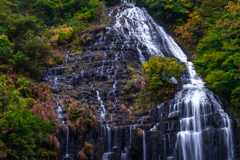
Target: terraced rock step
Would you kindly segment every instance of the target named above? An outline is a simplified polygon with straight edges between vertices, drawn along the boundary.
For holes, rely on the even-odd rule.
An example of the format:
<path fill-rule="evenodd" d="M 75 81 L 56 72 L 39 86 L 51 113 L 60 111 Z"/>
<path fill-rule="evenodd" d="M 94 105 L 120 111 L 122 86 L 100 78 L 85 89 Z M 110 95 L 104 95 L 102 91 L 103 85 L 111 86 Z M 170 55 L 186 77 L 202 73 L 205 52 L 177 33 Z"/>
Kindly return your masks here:
<path fill-rule="evenodd" d="M 74 55 L 69 54 L 66 64 L 57 66 L 46 71 L 45 76 L 42 80 L 50 83 L 52 87 L 52 91 L 60 97 L 73 97 L 81 102 L 80 107 L 87 108 L 101 120 L 99 133 L 92 132 L 92 128 L 87 134 L 83 135 L 80 133 L 74 134 L 71 130 L 66 144 L 63 133 L 59 134 L 58 138 L 62 146 L 68 144 L 68 154 L 63 148 L 59 159 L 77 159 L 77 152 L 82 149 L 83 142 L 88 141 L 95 145 L 96 149 L 94 156 L 88 158 L 92 160 L 206 160 L 228 160 L 234 158 L 235 150 L 233 144 L 232 122 L 222 108 L 223 104 L 217 96 L 205 87 L 205 84 L 195 71 L 192 63 L 187 61 L 187 57 L 176 43 L 173 38 L 168 35 L 161 26 L 156 23 L 144 8 L 140 9 L 132 4 L 124 4 L 116 8 L 108 9 L 109 15 L 114 20 L 114 25 L 104 29 L 100 29 L 91 32 L 93 41 L 87 44 L 81 53 Z M 168 102 L 161 103 L 153 109 L 140 114 L 133 114 L 130 106 L 138 96 L 128 96 L 122 91 L 129 78 L 129 65 L 134 69 L 141 68 L 141 61 L 148 60 L 151 55 L 174 57 L 179 61 L 186 64 L 187 70 L 183 73 L 183 77 L 181 81 L 175 81 L 173 78 L 174 83 L 182 83 L 178 87 L 178 92 L 174 94 L 172 99 Z M 65 155 L 67 154 L 72 155 L 71 157 Z"/>

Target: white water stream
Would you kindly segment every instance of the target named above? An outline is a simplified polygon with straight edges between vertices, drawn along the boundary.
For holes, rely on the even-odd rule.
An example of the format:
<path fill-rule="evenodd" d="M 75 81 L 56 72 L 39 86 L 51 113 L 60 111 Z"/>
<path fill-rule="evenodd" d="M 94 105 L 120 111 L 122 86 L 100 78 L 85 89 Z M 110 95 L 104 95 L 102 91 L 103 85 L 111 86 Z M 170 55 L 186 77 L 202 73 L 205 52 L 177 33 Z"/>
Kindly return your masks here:
<path fill-rule="evenodd" d="M 142 135 L 143 133 L 143 160 L 147 160 L 147 153 L 146 142 L 146 138 L 145 131 L 143 131 Z"/>
<path fill-rule="evenodd" d="M 116 16 L 116 22 L 113 27 L 115 31 L 122 35 L 127 39 L 133 38 L 139 42 L 139 44 L 146 46 L 149 55 L 168 56 L 174 57 L 187 65 L 187 73 L 181 81 L 185 81 L 181 91 L 178 92 L 175 97 L 175 102 L 170 108 L 168 118 L 179 116 L 180 118 L 180 125 L 181 131 L 177 134 L 176 148 L 180 148 L 182 151 L 183 160 L 202 160 L 203 158 L 202 131 L 208 129 L 207 120 L 207 116 L 213 111 L 218 112 L 221 118 L 221 130 L 223 131 L 229 160 L 234 157 L 234 151 L 232 137 L 231 122 L 227 115 L 222 108 L 222 103 L 216 99 L 213 93 L 207 89 L 204 85 L 205 84 L 195 71 L 192 62 L 187 62 L 187 57 L 172 37 L 168 35 L 162 27 L 157 24 L 144 8 L 137 7 L 132 4 L 126 4 L 129 8 L 121 11 L 120 7 L 117 15 Z M 141 50 L 137 45 L 137 49 L 140 56 L 140 60 L 145 60 Z M 146 159 L 145 150 L 143 154 L 143 159 Z M 145 132 L 143 134 L 143 142 L 145 142 Z"/>

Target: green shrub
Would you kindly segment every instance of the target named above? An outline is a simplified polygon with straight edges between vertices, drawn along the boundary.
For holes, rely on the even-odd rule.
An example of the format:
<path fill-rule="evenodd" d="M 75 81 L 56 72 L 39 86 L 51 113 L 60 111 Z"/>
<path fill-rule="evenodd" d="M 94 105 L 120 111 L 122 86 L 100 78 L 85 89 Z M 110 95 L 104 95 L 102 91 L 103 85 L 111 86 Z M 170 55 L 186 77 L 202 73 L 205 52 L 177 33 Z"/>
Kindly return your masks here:
<path fill-rule="evenodd" d="M 160 57 L 153 56 L 149 61 L 144 62 L 142 70 L 134 70 L 130 67 L 128 67 L 128 70 L 131 75 L 131 80 L 129 80 L 125 88 L 125 92 L 130 95 L 136 98 L 134 101 L 134 105 L 133 108 L 134 112 L 140 112 L 146 109 L 150 109 L 154 107 L 161 102 L 165 100 L 169 100 L 171 98 L 171 94 L 174 93 L 174 89 L 175 85 L 168 79 L 174 77 L 178 79 L 181 77 L 181 72 L 186 69 L 184 65 L 178 62 L 176 62 L 174 58 Z"/>
<path fill-rule="evenodd" d="M 83 11 L 75 13 L 74 17 L 81 21 L 87 22 L 91 22 L 92 21 L 97 17 L 95 9 L 90 9 L 90 10 L 87 8 L 86 7 Z"/>
<path fill-rule="evenodd" d="M 2 142 L 2 146 L 1 147 L 2 151 L 6 153 L 8 158 L 11 159 L 23 159 L 29 157 L 42 157 L 41 154 L 43 151 L 38 145 L 43 143 L 44 139 L 44 138 L 48 137 L 50 132 L 51 132 L 55 129 L 54 128 L 51 124 L 51 122 L 40 122 L 41 118 L 37 115 L 33 115 L 29 110 L 25 109 L 20 105 L 19 106 L 13 105 L 11 109 L 1 115 L 0 124 L 0 129 L 1 133 L 0 138 Z"/>
<path fill-rule="evenodd" d="M 238 89 L 237 89 L 240 85 L 239 77 L 240 77 L 239 69 L 240 59 L 240 46 L 238 38 L 230 40 L 226 37 L 227 38 L 222 38 L 220 33 L 227 32 L 219 27 L 215 27 L 208 31 L 208 34 L 200 41 L 196 51 L 197 51 L 198 55 L 195 60 L 194 63 L 196 67 L 197 72 L 200 72 L 204 76 L 209 88 L 213 89 L 215 91 L 227 101 L 228 103 L 233 102 L 239 106 L 237 98 L 238 93 Z"/>
<path fill-rule="evenodd" d="M 43 26 L 38 22 L 36 18 L 28 16 L 24 16 L 20 14 L 10 14 L 5 22 L 4 26 L 6 29 L 6 34 L 9 38 L 12 41 L 16 39 L 22 39 L 28 31 L 30 31 L 35 35 L 39 34 L 42 30 L 43 32 Z"/>
<path fill-rule="evenodd" d="M 53 57 L 54 62 L 56 62 L 56 65 L 59 65 L 64 63 L 64 59 L 63 58 L 60 54 L 54 54 Z"/>
<path fill-rule="evenodd" d="M 58 35 L 57 41 L 58 45 L 66 44 L 65 43 L 66 40 L 67 42 L 68 34 L 66 32 L 60 31 L 59 30 Z"/>
<path fill-rule="evenodd" d="M 75 28 L 71 29 L 68 33 L 68 42 L 71 42 L 75 40 L 77 36 L 77 30 L 78 29 Z"/>
<path fill-rule="evenodd" d="M 48 25 L 52 25 L 56 23 L 57 15 L 56 10 L 55 12 L 55 7 L 52 2 L 45 0 L 38 0 L 31 6 L 31 10 L 37 18 L 42 20 L 44 23 Z"/>
<path fill-rule="evenodd" d="M 168 80 L 173 77 L 174 77 L 178 79 L 181 77 L 181 72 L 185 69 L 183 64 L 179 63 L 173 58 L 168 58 L 163 56 L 161 57 L 152 56 L 150 60 L 143 63 L 143 70 L 148 76 L 147 80 L 149 87 L 150 90 L 158 91 L 159 90 L 166 90 L 166 93 L 169 86 L 170 88 L 171 86 L 171 82 Z"/>
<path fill-rule="evenodd" d="M 11 63 L 12 66 L 15 63 L 12 61 L 13 55 L 13 50 L 11 48 L 13 44 L 9 41 L 7 36 L 5 35 L 0 35 L 0 54 L 1 52 L 0 57 L 0 62 L 3 64 Z"/>
<path fill-rule="evenodd" d="M 0 133 L 0 142 L 1 146 L 0 151 L 0 158 L 15 159 L 37 158 L 44 159 L 54 154 L 54 153 L 44 148 L 47 143 L 50 133 L 56 129 L 53 127 L 51 121 L 42 121 L 42 118 L 39 116 L 31 113 L 30 107 L 37 102 L 32 97 L 31 92 L 32 82 L 31 82 L 23 77 L 18 77 L 14 76 L 12 77 L 8 77 L 0 73 Z M 36 90 L 33 92 L 37 92 Z"/>

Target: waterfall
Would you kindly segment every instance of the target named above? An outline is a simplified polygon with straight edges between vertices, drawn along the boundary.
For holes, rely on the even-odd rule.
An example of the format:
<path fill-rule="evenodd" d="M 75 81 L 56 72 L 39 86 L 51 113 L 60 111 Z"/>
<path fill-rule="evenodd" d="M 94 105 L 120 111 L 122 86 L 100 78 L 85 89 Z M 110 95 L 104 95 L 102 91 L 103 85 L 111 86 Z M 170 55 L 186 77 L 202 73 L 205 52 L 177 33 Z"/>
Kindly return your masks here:
<path fill-rule="evenodd" d="M 103 100 L 102 102 L 99 92 L 99 91 L 96 90 L 97 96 L 98 101 L 99 100 L 101 105 L 100 106 L 99 110 L 100 114 L 100 117 L 103 118 L 105 117 L 105 108 L 103 104 Z"/>
<path fill-rule="evenodd" d="M 145 131 L 143 131 L 142 135 L 143 133 L 143 160 L 147 160 L 147 156 L 146 158 L 147 154 L 146 143 L 146 138 Z"/>
<path fill-rule="evenodd" d="M 66 136 L 66 141 L 65 148 L 66 146 L 65 154 L 63 156 L 64 159 L 68 159 L 70 160 L 72 159 L 72 155 L 69 154 L 69 130 L 68 125 L 66 121 L 66 118 L 64 118 L 64 113 L 62 107 L 60 106 L 58 100 L 57 101 L 56 99 L 56 105 L 55 110 L 57 117 L 62 123 L 66 128 L 67 129 Z M 50 81 L 52 85 L 53 86 L 55 87 L 59 85 L 61 82 L 60 83 L 58 77 L 57 73 L 58 75 L 59 66 L 55 66 L 54 69 L 54 73 L 49 72 L 51 71 L 46 72 L 49 74 L 47 75 L 52 75 L 52 81 Z M 66 54 L 65 62 L 66 66 L 68 62 L 68 56 L 70 52 L 70 50 L 68 50 Z M 56 98 L 58 99 L 59 97 L 59 96 L 58 94 Z"/>
<path fill-rule="evenodd" d="M 104 30 L 101 30 L 102 34 L 95 38 L 92 45 L 87 47 L 80 55 L 70 56 L 68 61 L 68 52 L 66 56 L 65 64 L 49 69 L 43 81 L 50 82 L 52 88 L 59 96 L 63 90 L 74 90 L 75 96 L 80 99 L 84 99 L 87 104 L 96 105 L 99 116 L 101 121 L 100 131 L 97 135 L 91 134 L 91 140 L 96 147 L 96 153 L 91 159 L 113 160 L 114 159 L 129 160 L 139 159 L 148 160 L 152 159 L 179 160 L 198 160 L 215 159 L 230 160 L 234 158 L 233 135 L 231 125 L 231 121 L 223 109 L 223 105 L 220 99 L 212 92 L 205 87 L 205 83 L 196 73 L 192 62 L 187 61 L 187 57 L 172 37 L 167 34 L 163 28 L 157 24 L 144 8 L 137 7 L 133 4 L 121 4 L 116 12 L 116 6 L 109 10 L 109 16 L 116 15 L 115 23 Z M 178 81 L 173 77 L 170 79 L 173 83 L 178 84 L 182 83 L 182 87 L 175 93 L 170 101 L 158 104 L 157 107 L 147 112 L 131 115 L 127 114 L 134 100 L 133 96 L 124 95 L 121 89 L 127 85 L 127 81 L 129 77 L 128 66 L 133 67 L 133 69 L 141 68 L 141 62 L 149 59 L 151 55 L 173 57 L 178 61 L 186 64 L 186 71 L 184 71 L 182 79 Z M 59 136 L 61 145 L 64 148 L 60 159 L 73 159 L 73 152 L 81 150 L 79 140 L 75 139 L 78 135 L 70 139 L 69 134 L 69 129 L 67 127 L 67 137 Z M 68 127 L 64 116 L 62 107 L 57 102 L 56 109 L 57 116 L 65 126 Z M 136 132 L 138 128 L 144 129 L 142 140 Z M 126 106 L 128 111 L 121 111 L 119 104 Z M 70 67 L 74 70 L 70 73 L 64 72 Z M 72 139 L 75 140 L 73 145 L 68 145 Z M 98 84 L 93 88 L 95 79 Z M 86 81 L 86 85 L 75 85 L 80 84 Z M 111 131 L 114 127 L 116 131 Z M 135 94 L 134 90 L 131 94 Z"/>
<path fill-rule="evenodd" d="M 66 65 L 68 62 L 68 61 L 70 50 L 68 50 L 66 54 L 65 63 Z"/>
<path fill-rule="evenodd" d="M 118 127 L 115 126 L 114 140 L 115 143 L 113 144 L 116 149 L 118 147 L 117 140 L 118 137 L 117 136 Z"/>
<path fill-rule="evenodd" d="M 110 157 L 109 156 L 111 155 L 111 149 L 112 151 L 111 145 L 112 147 L 111 142 L 112 138 L 111 134 L 111 130 L 110 127 L 107 126 L 106 128 L 105 135 L 105 140 L 108 142 L 104 145 L 106 145 L 106 148 L 104 153 L 102 157 L 103 160 L 112 160 L 108 158 Z"/>
<path fill-rule="evenodd" d="M 64 156 L 65 158 L 72 159 L 71 156 L 68 151 L 69 139 L 69 129 L 65 119 L 64 120 L 64 116 L 62 108 L 58 103 L 58 101 L 56 101 L 56 110 L 57 118 L 66 126 L 67 130 L 66 139 L 66 143 L 65 148 L 66 146 L 66 152 Z"/>
<path fill-rule="evenodd" d="M 67 129 L 66 142 L 66 154 L 65 158 L 69 158 L 70 154 L 69 156 L 68 152 L 69 138 L 69 130 L 68 125 L 66 125 Z"/>
<path fill-rule="evenodd" d="M 187 57 L 172 37 L 167 34 L 163 28 L 157 24 L 144 8 L 139 8 L 132 4 L 125 4 L 128 9 L 123 9 L 119 7 L 116 17 L 116 22 L 113 27 L 113 28 L 117 33 L 123 35 L 128 40 L 131 38 L 138 42 L 137 47 L 141 61 L 145 60 L 139 45 L 146 46 L 149 55 L 166 56 L 174 57 L 186 65 L 187 69 L 182 80 L 183 86 L 181 90 L 176 94 L 174 99 L 170 102 L 168 119 L 169 118 L 179 117 L 180 125 L 180 131 L 178 132 L 175 147 L 182 156 L 184 160 L 203 160 L 203 147 L 202 132 L 212 128 L 210 123 L 208 124 L 209 117 L 213 115 L 213 110 L 219 114 L 219 131 L 225 140 L 224 141 L 227 151 L 227 159 L 232 159 L 234 156 L 233 140 L 231 126 L 231 122 L 228 116 L 222 108 L 222 104 L 211 91 L 206 88 L 204 83 L 194 70 L 193 63 L 187 61 Z M 143 159 L 146 160 L 145 132 L 143 132 L 143 150 L 144 148 Z M 174 155 L 169 155 L 169 159 L 172 159 Z M 177 84 L 177 82 L 173 77 L 172 81 Z M 157 125 L 152 130 L 152 131 L 156 130 Z M 162 113 L 161 118 L 162 120 Z"/>
<path fill-rule="evenodd" d="M 131 147 L 132 139 L 131 141 L 132 136 L 131 138 L 132 132 L 132 128 L 133 128 L 131 124 L 130 127 L 130 145 Z"/>
<path fill-rule="evenodd" d="M 108 152 L 111 152 L 111 130 L 108 126 L 107 128 L 108 136 Z"/>

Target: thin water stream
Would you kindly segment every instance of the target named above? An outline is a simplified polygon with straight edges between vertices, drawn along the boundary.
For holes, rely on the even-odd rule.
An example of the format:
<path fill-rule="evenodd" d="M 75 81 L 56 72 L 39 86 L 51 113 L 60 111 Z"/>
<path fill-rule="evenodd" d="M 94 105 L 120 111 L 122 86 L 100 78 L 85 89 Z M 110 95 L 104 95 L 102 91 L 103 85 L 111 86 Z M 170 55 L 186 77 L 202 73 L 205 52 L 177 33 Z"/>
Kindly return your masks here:
<path fill-rule="evenodd" d="M 138 46 L 146 46 L 149 55 L 166 56 L 171 56 L 186 64 L 187 70 L 182 78 L 183 86 L 181 90 L 176 94 L 174 100 L 170 102 L 169 113 L 168 118 L 180 117 L 180 131 L 177 135 L 177 140 L 175 144 L 176 149 L 179 150 L 179 154 L 182 154 L 183 160 L 203 160 L 203 156 L 202 131 L 211 128 L 211 126 L 208 122 L 209 116 L 212 116 L 212 111 L 218 112 L 221 123 L 220 128 L 225 140 L 224 142 L 227 147 L 227 156 L 229 160 L 234 157 L 234 151 L 232 137 L 231 122 L 227 115 L 222 108 L 222 103 L 218 100 L 214 94 L 205 87 L 205 84 L 195 71 L 192 62 L 187 61 L 187 57 L 172 37 L 167 34 L 163 28 L 157 24 L 144 8 L 136 7 L 134 4 L 126 3 L 127 9 L 121 10 L 121 5 L 116 16 L 116 21 L 112 28 L 119 34 L 123 35 L 125 39 L 134 38 L 138 43 L 137 48 L 141 62 L 145 60 L 141 50 Z M 143 131 L 143 147 L 144 151 L 143 155 L 143 159 L 146 160 L 145 133 Z M 168 156 L 168 160 L 174 158 L 174 153 Z M 173 76 L 172 82 L 177 83 Z M 156 130 L 157 124 L 152 130 L 152 131 Z M 161 109 L 161 104 L 157 107 Z"/>
<path fill-rule="evenodd" d="M 175 94 L 173 99 L 168 103 L 161 103 L 154 109 L 153 114 L 157 116 L 158 121 L 149 128 L 150 124 L 144 125 L 148 116 L 137 117 L 134 125 L 126 126 L 125 131 L 130 129 L 130 132 L 120 132 L 121 128 L 115 127 L 115 132 L 111 131 L 110 124 L 109 125 L 105 116 L 108 110 L 107 106 L 108 105 L 101 89 L 93 89 L 96 94 L 94 97 L 101 105 L 98 109 L 101 119 L 104 119 L 99 137 L 103 141 L 104 147 L 104 153 L 100 155 L 103 160 L 111 160 L 114 150 L 119 146 L 118 154 L 121 156 L 117 159 L 128 160 L 128 155 L 132 153 L 130 149 L 135 143 L 132 131 L 138 127 L 143 125 L 143 138 L 141 141 L 142 148 L 141 159 L 145 160 L 149 160 L 151 148 L 148 148 L 150 142 L 149 140 L 152 132 L 161 132 L 159 129 L 163 123 L 167 123 L 165 133 L 162 133 L 163 146 L 168 152 L 157 155 L 157 157 L 169 160 L 206 160 L 205 150 L 206 140 L 211 134 L 215 134 L 219 136 L 217 142 L 221 141 L 222 148 L 224 148 L 224 156 L 223 160 L 230 160 L 234 158 L 233 135 L 231 126 L 231 121 L 223 109 L 221 100 L 213 93 L 205 87 L 205 83 L 198 75 L 195 71 L 194 66 L 192 62 L 187 61 L 187 57 L 172 37 L 168 35 L 162 27 L 158 25 L 144 8 L 140 8 L 130 3 L 119 6 L 115 22 L 112 27 L 107 27 L 105 32 L 93 46 L 97 46 L 104 45 L 107 40 L 107 36 L 112 33 L 109 48 L 115 47 L 119 50 L 115 52 L 113 56 L 106 51 L 100 65 L 97 66 L 96 74 L 102 73 L 100 78 L 106 77 L 107 80 L 113 79 L 109 91 L 112 95 L 112 100 L 114 104 L 114 109 L 117 109 L 117 104 L 122 100 L 116 96 L 118 89 L 122 82 L 118 79 L 119 75 L 123 69 L 120 65 L 123 58 L 129 56 L 125 53 L 130 53 L 131 49 L 135 47 L 135 55 L 140 65 L 142 61 L 148 60 L 151 55 L 174 57 L 179 61 L 186 64 L 186 70 L 183 74 L 183 78 L 177 81 L 174 77 L 170 80 L 174 83 L 182 83 L 181 89 Z M 57 101 L 56 110 L 57 116 L 67 128 L 66 149 L 65 158 L 71 157 L 68 150 L 69 142 L 69 131 L 68 126 L 64 118 L 63 109 L 59 106 Z M 56 71 L 51 70 L 55 73 L 47 75 L 52 86 L 57 86 L 60 82 L 60 77 L 56 76 Z M 113 139 L 118 139 L 118 131 L 121 136 L 130 136 L 123 140 L 125 145 L 120 146 Z M 87 72 L 86 68 L 82 67 L 79 75 L 82 80 Z M 177 126 L 173 124 L 177 121 L 179 125 L 179 129 L 174 136 L 170 133 Z M 111 123 L 113 123 L 115 116 L 115 111 L 111 115 Z M 67 65 L 72 59 L 68 60 L 68 52 L 65 61 Z M 214 148 L 209 145 L 208 147 L 214 151 L 219 148 Z M 115 12 L 110 10 L 109 17 Z M 110 62 L 107 60 L 112 56 Z M 112 64 L 112 66 L 107 65 Z"/>

